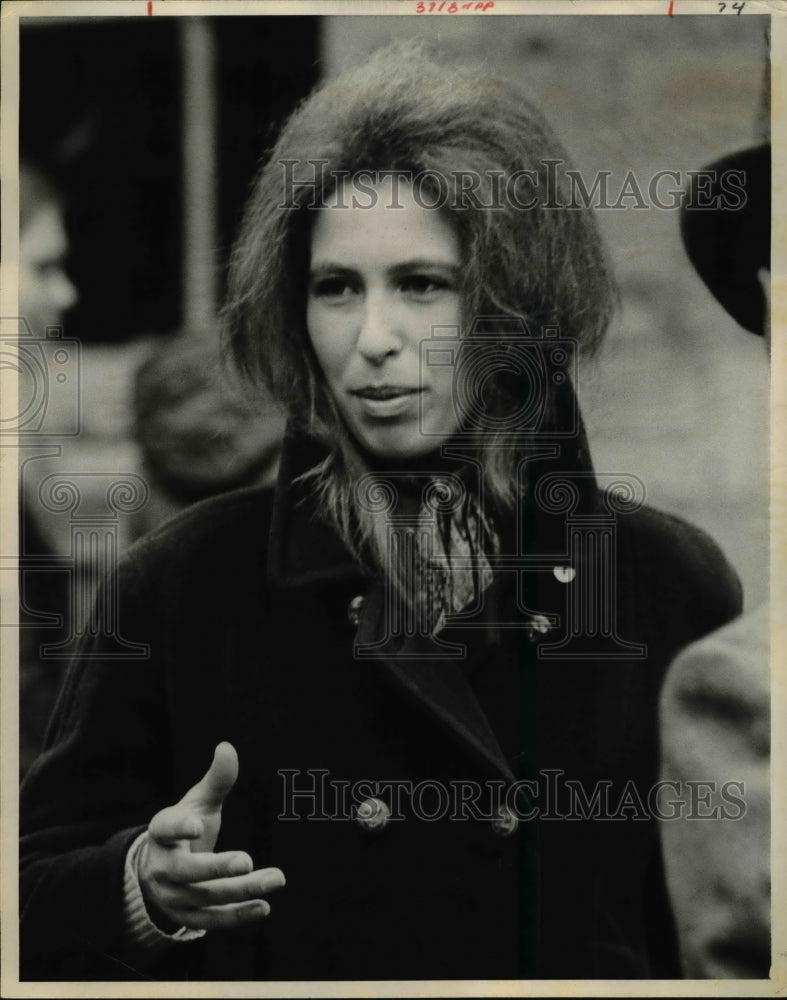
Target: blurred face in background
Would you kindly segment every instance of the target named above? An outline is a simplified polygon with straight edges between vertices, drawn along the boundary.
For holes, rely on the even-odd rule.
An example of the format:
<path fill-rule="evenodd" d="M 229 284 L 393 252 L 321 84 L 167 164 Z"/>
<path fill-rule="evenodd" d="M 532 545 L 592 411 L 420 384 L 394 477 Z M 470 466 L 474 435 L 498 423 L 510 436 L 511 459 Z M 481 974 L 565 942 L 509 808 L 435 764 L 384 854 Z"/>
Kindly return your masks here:
<path fill-rule="evenodd" d="M 310 340 L 336 406 L 359 444 L 378 458 L 400 460 L 420 456 L 434 450 L 454 434 L 459 426 L 454 397 L 453 369 L 422 369 L 420 347 L 436 326 L 460 327 L 462 315 L 460 284 L 461 253 L 458 235 L 450 221 L 439 212 L 422 207 L 404 184 L 400 189 L 401 208 L 391 209 L 391 192 L 378 184 L 376 201 L 369 207 L 329 206 L 319 209 L 312 233 L 307 323 Z"/>
<path fill-rule="evenodd" d="M 51 202 L 43 205 L 32 214 L 20 232 L 19 308 L 21 317 L 27 320 L 34 334 L 42 335 L 47 326 L 57 326 L 62 324 L 63 314 L 77 302 L 77 291 L 65 272 L 65 260 L 68 250 L 68 243 L 60 207 Z"/>

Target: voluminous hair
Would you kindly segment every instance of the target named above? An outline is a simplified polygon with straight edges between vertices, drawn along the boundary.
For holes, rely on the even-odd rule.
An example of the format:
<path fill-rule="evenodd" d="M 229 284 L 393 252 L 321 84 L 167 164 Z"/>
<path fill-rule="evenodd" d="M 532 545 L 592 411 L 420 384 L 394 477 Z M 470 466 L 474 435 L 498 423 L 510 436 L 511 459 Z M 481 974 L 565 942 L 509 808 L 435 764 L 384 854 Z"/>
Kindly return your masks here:
<path fill-rule="evenodd" d="M 616 300 L 616 291 L 594 217 L 588 208 L 573 206 L 567 170 L 572 166 L 547 121 L 512 84 L 487 76 L 482 70 L 442 65 L 420 44 L 401 44 L 376 52 L 365 63 L 322 85 L 295 110 L 257 175 L 231 257 L 224 321 L 225 334 L 233 359 L 253 383 L 262 383 L 287 410 L 291 420 L 330 447 L 330 457 L 322 470 L 320 495 L 331 518 L 356 553 L 371 546 L 373 563 L 385 560 L 373 538 L 377 531 L 352 504 L 352 484 L 365 465 L 329 394 L 307 335 L 306 320 L 311 226 L 320 200 L 328 197 L 336 175 L 387 171 L 428 172 L 455 186 L 464 172 L 480 178 L 475 206 L 453 188 L 440 211 L 454 223 L 461 244 L 463 313 L 468 325 L 479 315 L 522 319 L 530 335 L 538 335 L 544 326 L 557 328 L 586 354 L 593 353 L 608 327 Z M 487 472 L 487 484 L 498 512 L 512 507 L 516 498 L 516 463 L 521 452 L 507 435 L 498 445 L 491 438 L 480 455 Z M 507 198 L 493 208 L 483 208 L 517 171 L 531 179 L 528 209 Z M 508 385 L 497 394 L 503 409 L 516 388 Z M 495 408 L 494 386 L 487 402 Z"/>

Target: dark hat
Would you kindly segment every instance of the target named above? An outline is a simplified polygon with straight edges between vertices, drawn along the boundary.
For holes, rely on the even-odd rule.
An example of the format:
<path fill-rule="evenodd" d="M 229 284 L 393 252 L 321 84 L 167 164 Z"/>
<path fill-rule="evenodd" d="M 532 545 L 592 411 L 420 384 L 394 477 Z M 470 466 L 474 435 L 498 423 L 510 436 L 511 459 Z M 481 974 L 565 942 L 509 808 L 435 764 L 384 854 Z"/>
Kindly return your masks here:
<path fill-rule="evenodd" d="M 759 334 L 765 333 L 765 298 L 757 277 L 759 268 L 770 268 L 771 146 L 767 143 L 728 156 L 693 174 L 681 211 L 681 233 L 688 256 L 698 273 L 713 295 L 733 318 L 748 331 Z"/>

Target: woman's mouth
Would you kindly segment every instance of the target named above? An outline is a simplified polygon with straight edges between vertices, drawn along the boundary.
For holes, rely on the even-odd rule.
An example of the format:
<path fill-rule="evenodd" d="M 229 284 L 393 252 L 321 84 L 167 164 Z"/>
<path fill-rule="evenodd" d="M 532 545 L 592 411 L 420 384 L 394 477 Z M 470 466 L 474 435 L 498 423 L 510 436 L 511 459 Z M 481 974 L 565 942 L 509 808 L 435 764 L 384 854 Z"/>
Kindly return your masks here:
<path fill-rule="evenodd" d="M 383 418 L 398 416 L 413 408 L 418 397 L 424 390 L 420 387 L 412 387 L 389 385 L 374 386 L 370 385 L 354 390 L 350 390 L 350 394 L 359 400 L 362 410 L 369 416 Z"/>

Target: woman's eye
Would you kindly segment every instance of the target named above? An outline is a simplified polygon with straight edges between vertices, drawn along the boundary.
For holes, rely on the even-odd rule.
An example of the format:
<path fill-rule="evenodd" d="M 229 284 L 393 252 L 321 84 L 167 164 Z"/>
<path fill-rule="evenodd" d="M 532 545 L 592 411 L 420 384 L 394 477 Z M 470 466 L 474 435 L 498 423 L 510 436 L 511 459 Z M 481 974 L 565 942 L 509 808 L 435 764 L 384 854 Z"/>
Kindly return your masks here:
<path fill-rule="evenodd" d="M 415 298 L 430 298 L 435 296 L 449 287 L 448 283 L 444 279 L 428 275 L 415 274 L 407 277 L 402 280 L 401 286 L 404 293 Z"/>
<path fill-rule="evenodd" d="M 311 292 L 313 296 L 329 300 L 340 301 L 348 299 L 355 293 L 355 289 L 351 282 L 344 278 L 338 277 L 328 277 L 319 279 L 312 283 Z"/>

